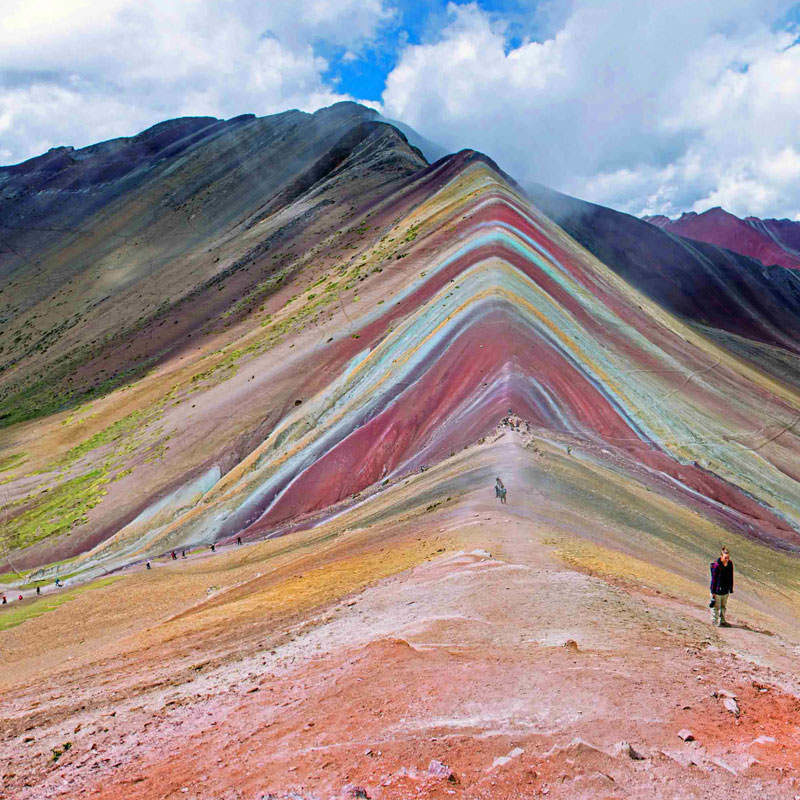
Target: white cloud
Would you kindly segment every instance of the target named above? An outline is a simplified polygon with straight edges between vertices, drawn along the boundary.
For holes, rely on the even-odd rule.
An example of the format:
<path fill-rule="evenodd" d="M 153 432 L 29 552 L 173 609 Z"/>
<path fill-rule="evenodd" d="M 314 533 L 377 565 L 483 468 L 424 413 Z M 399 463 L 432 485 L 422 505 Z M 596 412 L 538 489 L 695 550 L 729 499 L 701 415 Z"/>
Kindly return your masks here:
<path fill-rule="evenodd" d="M 449 6 L 449 22 L 435 41 L 406 48 L 388 79 L 383 99 L 387 115 L 404 121 L 450 148 L 471 147 L 486 151 L 521 182 L 537 180 L 575 194 L 636 213 L 669 213 L 721 204 L 733 212 L 794 216 L 800 211 L 800 184 L 797 180 L 800 121 L 800 47 L 790 32 L 773 27 L 789 4 L 767 0 L 677 0 L 657 4 L 628 0 L 576 0 L 558 28 L 544 41 L 527 40 L 510 49 L 503 29 L 475 4 Z"/>
<path fill-rule="evenodd" d="M 235 0 L 226 3 L 198 0 L 4 0 L 0 28 L 0 129 L 3 163 L 21 160 L 59 144 L 84 145 L 109 137 L 132 134 L 153 123 L 179 115 L 231 116 L 248 112 L 263 114 L 294 108 L 312 110 L 348 97 L 334 90 L 323 77 L 329 64 L 314 51 L 317 41 L 359 54 L 394 17 L 384 0 L 302 0 L 292 3 Z"/>
<path fill-rule="evenodd" d="M 536 181 L 634 213 L 673 213 L 721 204 L 735 213 L 800 217 L 800 50 L 792 32 L 776 24 L 790 4 L 781 0 L 666 0 L 660 3 L 620 0 L 538 0 L 511 13 L 490 15 L 475 4 L 450 4 L 437 29 L 425 31 L 421 44 L 403 46 L 387 79 L 382 111 L 448 148 L 472 147 L 489 153 L 520 182 Z M 106 138 L 134 133 L 153 123 L 179 115 L 205 114 L 226 117 L 247 112 L 266 114 L 293 108 L 313 110 L 346 97 L 327 76 L 328 62 L 320 55 L 336 48 L 345 63 L 362 60 L 389 29 L 404 43 L 394 0 L 299 0 L 293 3 L 256 0 L 3 0 L 0 22 L 0 163 L 14 162 L 60 144 L 84 145 Z M 525 28 L 540 38 L 515 39 Z"/>

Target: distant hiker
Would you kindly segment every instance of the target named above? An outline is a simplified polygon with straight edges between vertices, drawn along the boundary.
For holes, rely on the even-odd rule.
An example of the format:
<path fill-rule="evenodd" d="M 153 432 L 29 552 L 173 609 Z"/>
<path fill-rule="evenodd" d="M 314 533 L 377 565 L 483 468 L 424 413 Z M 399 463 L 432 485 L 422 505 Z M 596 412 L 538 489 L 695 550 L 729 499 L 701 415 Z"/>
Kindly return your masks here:
<path fill-rule="evenodd" d="M 7 599 L 5 595 L 2 595 L 2 604 L 7 604 Z"/>
<path fill-rule="evenodd" d="M 497 477 L 495 487 L 496 497 L 500 500 L 501 504 L 506 504 L 506 496 L 507 492 L 506 488 L 500 478 L 501 477 Z"/>
<path fill-rule="evenodd" d="M 175 551 L 174 550 L 171 552 L 171 556 L 172 560 L 177 560 L 177 555 Z"/>
<path fill-rule="evenodd" d="M 60 578 L 57 577 L 55 580 L 55 584 L 56 588 L 61 588 L 63 585 L 60 579 Z"/>
<path fill-rule="evenodd" d="M 36 587 L 36 592 L 37 596 L 40 595 L 41 595 L 41 588 L 38 584 Z"/>
<path fill-rule="evenodd" d="M 237 545 L 242 545 L 242 541 L 241 536 L 237 536 L 237 537 L 236 541 Z"/>
<path fill-rule="evenodd" d="M 733 593 L 734 577 L 734 567 L 727 548 L 722 546 L 719 558 L 710 565 L 711 579 L 710 583 L 711 601 L 709 605 L 713 609 L 712 616 L 712 621 L 715 626 L 730 627 L 725 617 L 728 595 Z"/>
<path fill-rule="evenodd" d="M 146 568 L 147 570 L 151 570 L 151 562 L 148 560 L 146 563 Z"/>
<path fill-rule="evenodd" d="M 23 599 L 23 595 L 21 594 L 19 594 L 18 599 L 20 601 L 24 600 Z"/>
<path fill-rule="evenodd" d="M 182 550 L 181 556 L 183 559 L 187 558 L 185 548 L 184 550 Z"/>
<path fill-rule="evenodd" d="M 210 550 L 213 552 L 215 552 L 215 545 L 213 542 L 210 546 Z"/>

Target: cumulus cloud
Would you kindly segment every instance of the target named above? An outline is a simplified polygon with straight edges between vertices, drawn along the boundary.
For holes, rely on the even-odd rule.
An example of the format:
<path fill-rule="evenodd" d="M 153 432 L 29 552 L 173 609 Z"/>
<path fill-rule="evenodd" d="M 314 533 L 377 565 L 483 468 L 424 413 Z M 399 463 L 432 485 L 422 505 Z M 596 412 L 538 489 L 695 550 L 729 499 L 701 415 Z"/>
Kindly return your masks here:
<path fill-rule="evenodd" d="M 737 214 L 800 217 L 800 45 L 787 15 L 791 0 L 602 0 L 515 0 L 426 4 L 427 29 L 406 31 L 407 20 L 426 17 L 411 0 L 225 0 L 3 0 L 0 21 L 0 163 L 12 163 L 63 143 L 79 146 L 115 136 L 132 134 L 161 120 L 181 115 L 267 114 L 294 108 L 311 111 L 350 96 L 336 85 L 326 56 L 340 66 L 361 62 L 355 73 L 387 74 L 380 110 L 451 150 L 467 146 L 487 152 L 523 184 L 535 181 L 633 213 L 676 213 L 722 205 Z"/>
<path fill-rule="evenodd" d="M 346 98 L 324 79 L 328 64 L 314 49 L 318 41 L 358 55 L 392 19 L 394 12 L 381 0 L 299 0 L 293 3 L 234 0 L 224 3 L 202 0 L 4 0 L 0 30 L 0 158 L 3 163 L 20 160 L 62 143 L 80 146 L 108 137 L 131 134 L 163 119 L 183 115 L 231 116 L 246 112 L 265 114 L 293 108 L 312 110 Z"/>
<path fill-rule="evenodd" d="M 789 4 L 767 0 L 673 0 L 659 4 L 627 0 L 575 0 L 547 36 L 511 44 L 507 26 L 475 4 L 448 6 L 449 22 L 433 40 L 406 47 L 388 78 L 383 98 L 386 114 L 401 119 L 449 148 L 470 147 L 486 151 L 523 183 L 536 181 L 634 213 L 675 213 L 688 209 L 702 210 L 719 203 L 735 213 L 800 217 L 800 49 L 795 32 L 775 23 L 786 14 Z"/>

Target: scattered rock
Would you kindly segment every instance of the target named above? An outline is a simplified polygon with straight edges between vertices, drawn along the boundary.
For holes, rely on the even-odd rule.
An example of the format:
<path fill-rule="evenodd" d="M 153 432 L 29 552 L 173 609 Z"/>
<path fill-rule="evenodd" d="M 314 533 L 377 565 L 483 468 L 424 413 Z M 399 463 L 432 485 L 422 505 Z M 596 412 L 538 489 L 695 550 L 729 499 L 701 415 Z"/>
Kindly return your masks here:
<path fill-rule="evenodd" d="M 525 751 L 522 748 L 516 747 L 506 755 L 495 758 L 492 764 L 487 771 L 490 771 L 498 767 L 508 764 L 512 759 L 517 757 Z"/>
<path fill-rule="evenodd" d="M 369 800 L 369 796 L 365 788 L 351 784 L 347 784 L 344 788 L 342 793 L 345 797 L 352 798 L 362 798 Z"/>
<path fill-rule="evenodd" d="M 740 710 L 736 701 L 736 700 L 730 697 L 723 698 L 723 704 L 724 708 L 738 718 L 740 715 Z"/>
<path fill-rule="evenodd" d="M 615 747 L 615 751 L 617 755 L 626 756 L 633 760 L 644 760 L 646 757 L 640 753 L 627 741 L 621 741 Z"/>
<path fill-rule="evenodd" d="M 738 718 L 740 714 L 740 710 L 738 706 L 736 695 L 724 689 L 718 689 L 713 691 L 711 697 L 723 700 L 723 707 Z"/>
<path fill-rule="evenodd" d="M 682 740 L 686 742 L 695 741 L 695 738 L 691 732 L 687 729 L 683 729 L 678 732 L 678 737 Z"/>
<path fill-rule="evenodd" d="M 435 759 L 429 763 L 428 770 L 430 776 L 446 779 L 452 782 L 456 782 L 456 777 L 452 770 L 446 765 Z"/>
<path fill-rule="evenodd" d="M 579 652 L 579 648 L 577 643 L 574 639 L 569 639 L 564 643 L 563 647 L 570 651 L 575 653 Z"/>

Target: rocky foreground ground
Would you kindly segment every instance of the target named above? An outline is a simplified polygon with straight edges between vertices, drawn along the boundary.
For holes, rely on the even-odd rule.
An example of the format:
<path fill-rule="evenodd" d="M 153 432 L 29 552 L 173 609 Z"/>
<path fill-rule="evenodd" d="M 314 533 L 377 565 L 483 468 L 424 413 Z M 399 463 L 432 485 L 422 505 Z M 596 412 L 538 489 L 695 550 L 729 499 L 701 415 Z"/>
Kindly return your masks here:
<path fill-rule="evenodd" d="M 343 510 L 314 528 L 268 541 L 192 553 L 186 561 L 158 560 L 151 571 L 133 567 L 99 588 L 86 587 L 60 606 L 1 633 L 2 797 L 17 800 L 48 798 L 425 798 L 800 798 L 800 681 L 796 673 L 800 639 L 793 618 L 794 596 L 770 618 L 770 586 L 758 586 L 741 560 L 742 589 L 730 601 L 731 628 L 711 628 L 705 601 L 705 562 L 651 536 L 615 542 L 621 530 L 580 511 L 580 497 L 568 517 L 545 492 L 521 480 L 532 458 L 544 475 L 567 474 L 571 458 L 512 430 Z M 494 474 L 503 466 L 509 491 L 509 505 L 497 505 L 491 490 Z"/>

